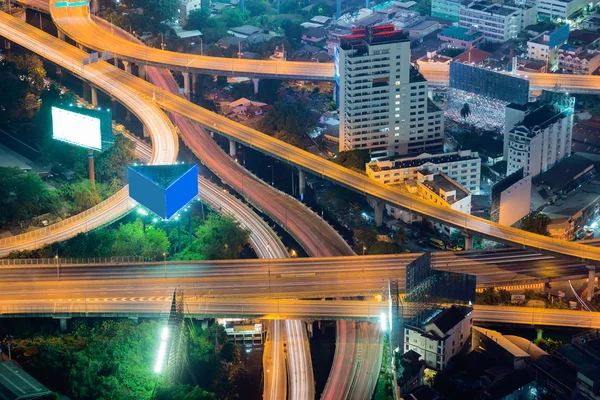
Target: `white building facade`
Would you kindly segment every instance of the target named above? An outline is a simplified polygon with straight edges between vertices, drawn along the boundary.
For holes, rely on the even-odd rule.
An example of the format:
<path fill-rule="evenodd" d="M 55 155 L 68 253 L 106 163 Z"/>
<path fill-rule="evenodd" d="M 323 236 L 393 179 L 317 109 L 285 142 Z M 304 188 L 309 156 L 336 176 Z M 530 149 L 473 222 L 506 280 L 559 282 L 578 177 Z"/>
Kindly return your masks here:
<path fill-rule="evenodd" d="M 479 191 L 481 175 L 481 159 L 477 152 L 473 152 L 469 150 L 464 150 L 456 152 L 435 154 L 424 153 L 413 157 L 392 157 L 379 159 L 366 165 L 366 172 L 369 177 L 380 182 L 388 184 L 399 183 L 408 180 L 417 179 L 418 171 L 424 169 L 436 172 L 443 172 L 451 178 L 470 191 L 475 192 Z"/>
<path fill-rule="evenodd" d="M 483 37 L 487 40 L 493 42 L 503 42 L 515 38 L 523 28 L 536 22 L 537 14 L 537 9 L 535 4 L 520 5 L 501 4 L 487 0 L 477 0 L 470 3 L 462 3 L 460 9 L 459 22 L 459 26 L 468 29 L 476 29 L 483 33 Z"/>
<path fill-rule="evenodd" d="M 560 94 L 544 91 L 541 101 L 531 104 L 527 110 L 520 106 L 513 109 L 510 105 L 506 107 L 504 147 L 504 158 L 507 162 L 507 176 L 523 168 L 524 176 L 530 175 L 534 177 L 550 168 L 559 161 L 571 154 L 571 149 L 574 105 L 575 99 L 565 94 Z"/>
<path fill-rule="evenodd" d="M 586 7 L 591 2 L 584 0 L 536 0 L 539 15 L 543 18 L 554 19 L 558 19 L 565 21 L 574 14 Z"/>
<path fill-rule="evenodd" d="M 412 350 L 419 354 L 428 367 L 439 370 L 443 370 L 447 366 L 448 362 L 454 355 L 458 354 L 469 338 L 471 334 L 472 322 L 472 309 L 462 309 L 458 307 L 451 307 L 453 308 L 442 310 L 436 310 L 433 317 L 426 321 L 422 326 L 418 327 L 406 325 L 404 331 L 404 352 Z"/>
<path fill-rule="evenodd" d="M 372 158 L 428 152 L 434 153 L 443 151 L 444 130 L 443 125 L 443 112 L 428 97 L 428 83 L 414 68 L 410 62 L 410 41 L 402 32 L 395 30 L 393 24 L 370 28 L 354 28 L 351 35 L 341 37 L 336 58 L 335 74 L 338 85 L 338 95 L 340 122 L 340 151 L 359 149 L 368 149 Z"/>

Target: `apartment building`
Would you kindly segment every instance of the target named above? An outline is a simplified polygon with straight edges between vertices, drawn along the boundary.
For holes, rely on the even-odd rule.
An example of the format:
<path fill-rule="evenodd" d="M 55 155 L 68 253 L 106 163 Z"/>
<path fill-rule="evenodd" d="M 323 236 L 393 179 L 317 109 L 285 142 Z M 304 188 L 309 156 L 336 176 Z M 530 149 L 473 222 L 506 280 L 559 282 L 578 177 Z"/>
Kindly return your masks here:
<path fill-rule="evenodd" d="M 431 16 L 434 17 L 446 19 L 455 22 L 459 22 L 460 8 L 461 4 L 465 0 L 431 0 Z"/>
<path fill-rule="evenodd" d="M 556 19 L 564 21 L 573 16 L 580 13 L 590 2 L 585 0 L 536 0 L 539 15 L 541 19 Z"/>
<path fill-rule="evenodd" d="M 484 39 L 493 42 L 504 42 L 510 39 L 516 38 L 520 31 L 525 27 L 536 23 L 537 15 L 537 9 L 535 4 L 529 3 L 522 5 L 506 2 L 503 4 L 489 0 L 477 0 L 470 2 L 463 2 L 460 8 L 459 23 L 460 28 L 475 29 L 479 31 L 483 34 Z"/>
<path fill-rule="evenodd" d="M 406 325 L 404 333 L 405 352 L 412 350 L 421 356 L 421 359 L 431 368 L 442 370 L 446 367 L 449 360 L 455 355 L 459 353 L 463 346 L 467 343 L 471 334 L 472 322 L 472 309 L 467 307 L 462 307 L 452 306 L 451 308 L 445 309 L 437 309 L 424 321 L 418 326 Z"/>
<path fill-rule="evenodd" d="M 537 101 L 524 106 L 511 103 L 505 108 L 504 158 L 507 162 L 507 176 L 523 168 L 524 176 L 530 175 L 534 177 L 543 172 L 571 153 L 573 117 L 575 98 L 566 94 L 543 91 L 541 98 Z"/>
<path fill-rule="evenodd" d="M 358 149 L 369 149 L 372 158 L 377 158 L 397 155 L 418 154 L 424 152 L 436 153 L 443 150 L 444 129 L 443 124 L 443 111 L 428 98 L 428 83 L 410 62 L 410 42 L 403 32 L 396 30 L 393 25 L 352 29 L 352 34 L 340 37 L 340 45 L 335 56 L 335 71 L 338 95 L 340 122 L 340 151 Z"/>
<path fill-rule="evenodd" d="M 441 171 L 467 189 L 472 192 L 478 192 L 479 190 L 481 171 L 481 159 L 477 152 L 473 152 L 469 150 L 465 150 L 456 152 L 435 154 L 424 153 L 413 157 L 390 157 L 384 158 L 371 162 L 366 165 L 366 172 L 369 177 L 380 182 L 388 184 L 399 183 L 404 181 L 417 179 L 419 171 L 425 169 L 435 172 Z"/>

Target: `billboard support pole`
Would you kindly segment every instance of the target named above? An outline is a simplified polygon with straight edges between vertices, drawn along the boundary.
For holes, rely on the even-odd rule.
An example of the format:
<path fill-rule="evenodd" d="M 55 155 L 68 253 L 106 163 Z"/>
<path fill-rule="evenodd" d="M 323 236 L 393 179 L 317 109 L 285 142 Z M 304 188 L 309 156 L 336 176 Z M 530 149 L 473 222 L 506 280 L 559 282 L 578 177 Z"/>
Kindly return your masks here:
<path fill-rule="evenodd" d="M 93 186 L 94 183 L 95 185 L 95 178 L 94 163 L 94 159 L 93 150 L 89 149 L 91 150 L 88 150 L 88 163 L 89 175 L 89 179 Z"/>

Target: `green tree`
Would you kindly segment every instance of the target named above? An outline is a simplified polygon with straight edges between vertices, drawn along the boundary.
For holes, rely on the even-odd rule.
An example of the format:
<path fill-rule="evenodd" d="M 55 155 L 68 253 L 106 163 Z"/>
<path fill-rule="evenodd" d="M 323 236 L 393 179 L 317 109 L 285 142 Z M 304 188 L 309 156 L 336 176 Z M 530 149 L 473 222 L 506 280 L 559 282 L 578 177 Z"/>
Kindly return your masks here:
<path fill-rule="evenodd" d="M 162 254 L 169 251 L 170 243 L 164 230 L 148 226 L 144 232 L 142 220 L 138 219 L 134 222 L 120 225 L 115 235 L 112 251 L 114 256 L 139 256 L 150 259 L 162 258 Z"/>
<path fill-rule="evenodd" d="M 284 132 L 289 135 L 296 136 L 302 141 L 303 137 L 307 135 L 316 124 L 318 119 L 316 115 L 305 102 L 287 98 L 276 103 L 267 113 L 261 121 L 261 126 L 264 131 L 268 133 Z"/>
<path fill-rule="evenodd" d="M 461 117 L 464 119 L 468 118 L 471 113 L 470 105 L 469 104 L 465 102 L 463 106 L 460 111 Z"/>
<path fill-rule="evenodd" d="M 98 182 L 109 183 L 116 178 L 121 182 L 126 181 L 126 169 L 128 165 L 131 165 L 135 157 L 135 143 L 122 135 L 116 135 L 114 145 L 107 150 L 97 155 L 95 162 L 95 176 Z"/>
<path fill-rule="evenodd" d="M 526 231 L 546 236 L 550 236 L 549 232 L 548 227 L 551 221 L 550 217 L 544 213 L 534 212 L 529 214 L 523 218 L 521 228 Z"/>
<path fill-rule="evenodd" d="M 80 212 L 91 208 L 102 201 L 101 195 L 98 189 L 100 185 L 96 184 L 92 184 L 89 180 L 83 180 L 79 182 L 65 185 L 63 192 L 66 198 L 72 202 L 74 211 Z"/>
<path fill-rule="evenodd" d="M 249 0 L 245 2 L 245 7 L 247 11 L 252 17 L 257 16 L 263 15 L 267 10 L 267 3 L 263 0 Z"/>
<path fill-rule="evenodd" d="M 167 21 L 175 18 L 179 5 L 179 0 L 143 0 L 143 7 L 146 12 L 155 18 L 159 21 Z"/>
<path fill-rule="evenodd" d="M 157 259 L 162 256 L 162 254 L 168 251 L 170 247 L 170 243 L 165 231 L 161 229 L 157 229 L 151 226 L 146 228 L 144 236 L 144 242 L 142 248 L 141 256 L 148 259 Z"/>
<path fill-rule="evenodd" d="M 206 391 L 198 386 L 192 387 L 189 385 L 180 385 L 176 386 L 159 388 L 154 396 L 154 400 L 218 400 L 215 394 Z"/>
<path fill-rule="evenodd" d="M 235 8 L 225 8 L 221 13 L 219 17 L 220 21 L 222 21 L 225 25 L 228 28 L 240 26 L 243 24 L 243 19 L 239 9 Z"/>
<path fill-rule="evenodd" d="M 535 344 L 543 350 L 550 354 L 552 354 L 562 345 L 562 341 L 558 340 L 554 340 L 550 338 L 539 338 L 541 339 L 536 339 L 534 340 L 534 344 Z"/>
<path fill-rule="evenodd" d="M 193 10 L 187 15 L 185 29 L 190 30 L 198 30 L 203 31 L 208 26 L 210 17 L 210 11 L 208 7 L 202 7 L 199 9 Z"/>
<path fill-rule="evenodd" d="M 250 231 L 241 227 L 239 223 L 230 216 L 223 216 L 216 213 L 211 213 L 205 222 L 197 226 L 194 231 L 194 240 L 176 258 L 187 260 L 196 259 L 205 260 L 234 259 L 239 257 L 244 247 L 249 241 Z"/>
<path fill-rule="evenodd" d="M 486 305 L 496 305 L 500 304 L 500 297 L 498 292 L 493 287 L 489 287 L 484 289 L 481 293 L 476 293 L 476 303 Z"/>
<path fill-rule="evenodd" d="M 598 105 L 594 107 L 590 109 L 589 108 L 589 113 L 593 116 L 600 116 L 600 105 Z"/>
<path fill-rule="evenodd" d="M 377 231 L 373 228 L 360 228 L 354 230 L 353 235 L 353 248 L 357 254 L 362 254 L 363 250 L 363 247 L 365 247 L 365 254 L 369 254 L 370 249 L 377 243 Z"/>
<path fill-rule="evenodd" d="M 365 173 L 365 166 L 370 160 L 370 155 L 368 150 L 360 149 L 356 150 L 341 151 L 337 154 L 334 160 L 337 163 L 347 168 L 354 170 L 358 172 Z"/>
<path fill-rule="evenodd" d="M 60 199 L 57 193 L 48 189 L 40 177 L 35 173 L 26 173 L 17 168 L 7 167 L 0 167 L 0 223 L 11 223 L 34 217 L 42 214 L 54 212 L 60 209 L 61 204 Z"/>
<path fill-rule="evenodd" d="M 260 101 L 270 104 L 274 103 L 277 99 L 279 89 L 280 89 L 282 84 L 281 80 L 269 79 L 261 79 L 259 83 L 258 93 L 257 96 Z"/>
<path fill-rule="evenodd" d="M 5 61 L 9 66 L 27 81 L 28 81 L 32 90 L 37 96 L 45 88 L 46 84 L 45 85 L 46 72 L 43 66 L 42 60 L 38 56 L 31 54 L 24 54 L 22 55 L 10 53 L 5 55 L 4 63 Z"/>
<path fill-rule="evenodd" d="M 302 38 L 303 31 L 303 27 L 301 25 L 301 21 L 286 19 L 281 22 L 281 28 L 284 32 L 285 37 L 290 39 L 299 40 Z M 283 9 L 284 0 L 281 7 Z"/>

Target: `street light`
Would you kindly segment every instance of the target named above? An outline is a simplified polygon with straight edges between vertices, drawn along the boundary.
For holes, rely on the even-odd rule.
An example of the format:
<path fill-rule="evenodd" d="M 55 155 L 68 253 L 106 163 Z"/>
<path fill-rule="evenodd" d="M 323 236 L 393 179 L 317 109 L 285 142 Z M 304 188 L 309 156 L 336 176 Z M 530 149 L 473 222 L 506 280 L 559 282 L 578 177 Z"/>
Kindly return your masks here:
<path fill-rule="evenodd" d="M 166 263 L 166 252 L 163 252 L 164 264 L 164 271 L 165 279 L 167 278 Z"/>
<path fill-rule="evenodd" d="M 366 246 L 363 245 L 362 250 L 362 254 L 363 258 L 362 259 L 362 271 L 364 276 L 364 270 L 365 266 L 364 261 L 365 261 L 364 259 L 366 248 L 367 250 Z"/>
<path fill-rule="evenodd" d="M 58 254 L 56 255 L 55 256 L 55 262 L 57 269 L 57 278 L 60 282 L 60 269 L 59 271 L 60 266 L 60 262 Z"/>
<path fill-rule="evenodd" d="M 296 257 L 297 255 L 297 253 L 295 249 L 292 249 L 291 252 L 291 257 Z"/>

